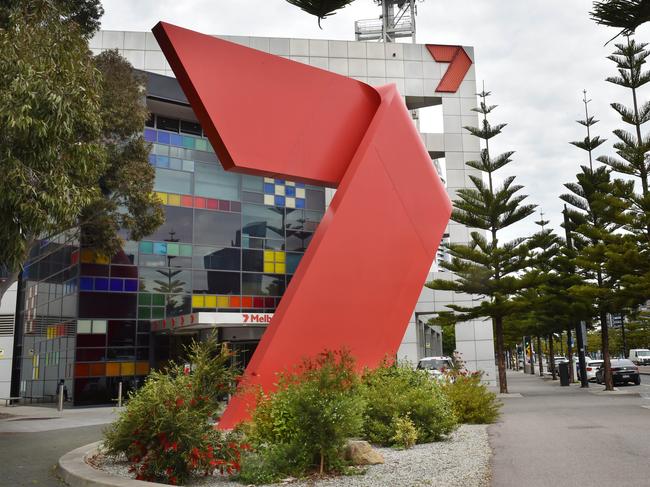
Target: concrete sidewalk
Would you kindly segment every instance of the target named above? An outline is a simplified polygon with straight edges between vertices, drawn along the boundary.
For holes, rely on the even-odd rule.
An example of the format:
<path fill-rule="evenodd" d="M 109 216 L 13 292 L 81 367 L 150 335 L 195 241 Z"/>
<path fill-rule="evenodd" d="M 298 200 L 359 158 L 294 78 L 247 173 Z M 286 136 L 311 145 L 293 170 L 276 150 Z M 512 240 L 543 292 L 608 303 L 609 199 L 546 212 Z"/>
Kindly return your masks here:
<path fill-rule="evenodd" d="M 592 486 L 610 485 L 635 487 L 650 484 L 650 386 L 628 386 L 619 388 L 619 393 L 602 394 L 603 387 L 591 383 L 589 389 L 580 389 L 579 385 L 559 387 L 560 382 L 516 372 L 508 372 L 508 385 L 510 393 L 521 393 L 522 397 L 504 398 L 503 415 L 500 422 L 490 427 L 490 442 L 494 452 L 492 485 L 496 487 L 519 486 Z"/>
<path fill-rule="evenodd" d="M 39 405 L 37 406 L 22 406 L 0 407 L 0 433 L 26 433 L 39 432 L 106 424 L 114 420 L 117 415 L 117 408 L 113 407 L 74 408 L 69 406 L 59 413 L 54 405 Z"/>

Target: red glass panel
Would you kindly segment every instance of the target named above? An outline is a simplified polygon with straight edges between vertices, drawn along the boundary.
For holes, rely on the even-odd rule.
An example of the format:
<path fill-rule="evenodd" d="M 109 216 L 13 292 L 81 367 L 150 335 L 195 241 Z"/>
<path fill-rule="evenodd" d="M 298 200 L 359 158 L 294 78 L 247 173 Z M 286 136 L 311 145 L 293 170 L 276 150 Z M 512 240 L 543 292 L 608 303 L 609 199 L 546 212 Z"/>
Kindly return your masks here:
<path fill-rule="evenodd" d="M 194 207 L 197 208 L 206 208 L 206 199 L 202 197 L 194 197 Z"/>
<path fill-rule="evenodd" d="M 209 198 L 207 199 L 206 200 L 206 207 L 209 209 L 215 210 L 218 209 L 218 200 Z"/>
<path fill-rule="evenodd" d="M 92 376 L 105 376 L 106 372 L 105 363 L 97 363 L 93 364 L 90 364 L 89 371 L 89 375 Z"/>
<path fill-rule="evenodd" d="M 221 211 L 229 211 L 231 210 L 231 206 L 230 201 L 224 200 L 218 200 L 218 204 L 219 208 L 217 208 Z"/>
<path fill-rule="evenodd" d="M 245 308 L 249 308 L 253 307 L 253 301 L 252 297 L 248 296 L 244 296 L 243 298 L 242 296 L 242 307 Z"/>
<path fill-rule="evenodd" d="M 231 296 L 230 299 L 230 306 L 233 307 L 240 307 L 241 305 L 241 297 L 239 296 Z"/>
<path fill-rule="evenodd" d="M 253 300 L 253 307 L 258 308 L 263 308 L 264 306 L 264 298 L 262 297 L 254 297 Z"/>
<path fill-rule="evenodd" d="M 85 377 L 89 376 L 89 364 L 88 364 L 79 363 L 75 364 L 75 377 Z"/>
<path fill-rule="evenodd" d="M 183 195 L 181 198 L 181 205 L 185 207 L 192 207 L 193 205 L 193 197 L 188 195 Z"/>
<path fill-rule="evenodd" d="M 265 297 L 264 300 L 265 302 L 264 307 L 268 308 L 272 308 L 275 307 L 275 298 L 271 297 Z"/>

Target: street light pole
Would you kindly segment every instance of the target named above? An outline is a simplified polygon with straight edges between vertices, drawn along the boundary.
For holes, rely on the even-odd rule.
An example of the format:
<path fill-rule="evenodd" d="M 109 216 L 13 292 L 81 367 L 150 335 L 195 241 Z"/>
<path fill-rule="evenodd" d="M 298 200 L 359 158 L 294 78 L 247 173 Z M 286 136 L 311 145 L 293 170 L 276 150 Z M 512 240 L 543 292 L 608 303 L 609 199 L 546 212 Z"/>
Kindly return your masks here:
<path fill-rule="evenodd" d="M 587 378 L 586 370 L 585 349 L 584 337 L 582 331 L 582 325 L 578 321 L 575 325 L 576 334 L 578 351 L 580 376 L 581 388 L 588 388 L 589 384 Z M 568 249 L 573 249 L 573 247 L 569 225 L 568 213 L 566 205 L 565 203 L 563 212 L 565 232 L 566 232 L 566 241 Z M 574 364 L 570 363 L 571 371 Z M 570 330 L 569 335 L 570 337 Z"/>

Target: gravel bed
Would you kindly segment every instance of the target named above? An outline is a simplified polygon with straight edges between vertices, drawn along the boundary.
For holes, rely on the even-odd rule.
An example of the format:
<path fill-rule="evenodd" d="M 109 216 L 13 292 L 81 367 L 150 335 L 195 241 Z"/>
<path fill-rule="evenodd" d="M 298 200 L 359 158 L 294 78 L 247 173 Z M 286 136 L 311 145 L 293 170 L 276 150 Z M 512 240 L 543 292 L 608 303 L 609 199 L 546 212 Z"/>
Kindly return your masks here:
<path fill-rule="evenodd" d="M 298 481 L 272 485 L 283 485 L 289 487 L 454 487 L 488 487 L 490 479 L 490 463 L 491 451 L 488 440 L 487 425 L 462 425 L 447 441 L 418 445 L 409 450 L 397 450 L 389 448 L 376 448 L 383 454 L 385 461 L 383 465 L 370 466 L 364 475 L 333 477 L 317 480 Z M 201 478 L 187 485 L 205 487 L 241 487 L 245 485 L 216 475 L 215 477 Z M 130 477 L 125 462 L 102 459 L 97 464 L 104 470 L 115 475 Z"/>

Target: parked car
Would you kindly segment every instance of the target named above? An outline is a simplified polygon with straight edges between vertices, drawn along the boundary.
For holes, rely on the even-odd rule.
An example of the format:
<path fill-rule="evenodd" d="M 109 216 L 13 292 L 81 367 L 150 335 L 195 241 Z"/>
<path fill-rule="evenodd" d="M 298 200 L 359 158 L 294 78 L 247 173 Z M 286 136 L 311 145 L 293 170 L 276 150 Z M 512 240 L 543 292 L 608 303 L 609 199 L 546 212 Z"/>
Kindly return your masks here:
<path fill-rule="evenodd" d="M 586 358 L 586 376 L 588 381 L 596 380 L 596 373 L 598 369 L 602 364 L 604 360 L 595 360 Z M 579 366 L 578 368 L 578 376 L 580 373 Z"/>
<path fill-rule="evenodd" d="M 560 363 L 568 363 L 568 359 L 566 357 L 562 356 L 556 356 L 554 357 L 555 367 L 558 368 Z M 547 371 L 552 374 L 552 369 L 550 360 L 547 363 Z M 556 371 L 557 372 L 560 370 Z"/>
<path fill-rule="evenodd" d="M 425 370 L 433 377 L 442 379 L 445 371 L 451 370 L 453 367 L 453 362 L 451 358 L 447 356 L 439 356 L 435 357 L 425 357 L 419 360 L 417 367 L 416 369 Z"/>
<path fill-rule="evenodd" d="M 650 365 L 650 349 L 630 349 L 628 359 L 637 365 Z"/>
<path fill-rule="evenodd" d="M 612 376 L 614 384 L 633 382 L 636 385 L 640 385 L 640 376 L 638 367 L 631 361 L 627 359 L 613 359 L 611 363 Z M 600 384 L 604 383 L 604 366 L 601 365 L 596 372 L 596 382 Z"/>

